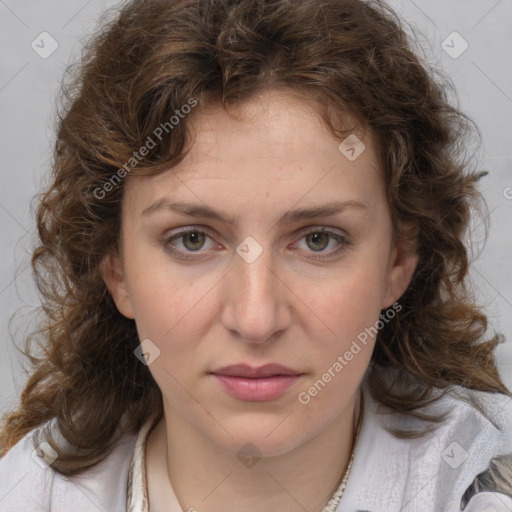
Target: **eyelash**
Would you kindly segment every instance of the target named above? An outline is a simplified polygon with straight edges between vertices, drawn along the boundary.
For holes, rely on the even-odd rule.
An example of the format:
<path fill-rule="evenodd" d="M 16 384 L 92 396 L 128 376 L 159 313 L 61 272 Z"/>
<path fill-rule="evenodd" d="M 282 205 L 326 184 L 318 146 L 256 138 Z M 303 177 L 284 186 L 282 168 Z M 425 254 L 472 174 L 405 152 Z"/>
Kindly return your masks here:
<path fill-rule="evenodd" d="M 199 226 L 192 226 L 164 238 L 161 243 L 166 252 L 173 256 L 183 260 L 188 260 L 197 259 L 197 256 L 187 256 L 183 251 L 174 249 L 171 246 L 171 242 L 190 233 L 200 233 L 212 238 L 209 231 Z M 337 240 L 339 243 L 336 249 L 332 250 L 325 255 L 313 256 L 313 259 L 321 260 L 324 259 L 330 259 L 336 256 L 346 249 L 354 245 L 347 238 L 327 228 L 322 227 L 307 231 L 301 236 L 300 240 L 311 234 L 324 233 Z M 188 251 L 188 253 L 197 253 L 199 254 L 204 251 L 197 250 L 199 251 Z"/>

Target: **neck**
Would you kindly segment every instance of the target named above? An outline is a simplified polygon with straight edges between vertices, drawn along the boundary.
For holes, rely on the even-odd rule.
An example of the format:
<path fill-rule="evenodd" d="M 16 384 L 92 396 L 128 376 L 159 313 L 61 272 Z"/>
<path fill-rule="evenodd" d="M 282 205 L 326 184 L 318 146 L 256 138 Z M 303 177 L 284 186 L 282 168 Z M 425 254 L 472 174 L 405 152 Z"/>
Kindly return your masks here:
<path fill-rule="evenodd" d="M 168 492 L 172 489 L 184 511 L 225 512 L 227 504 L 236 504 L 236 509 L 251 512 L 266 512 L 270 509 L 286 512 L 321 511 L 341 483 L 351 457 L 354 439 L 355 398 L 325 429 L 296 447 L 277 455 L 259 457 L 247 447 L 248 457 L 237 456 L 237 450 L 226 449 L 165 409 L 164 418 L 153 431 L 148 439 L 147 455 L 148 481 L 151 480 L 149 465 L 153 467 L 152 474 L 158 473 L 160 482 L 164 482 L 165 473 Z M 156 487 L 149 482 L 151 507 L 152 512 L 161 512 L 155 503 L 165 501 L 162 495 L 159 501 L 152 491 Z"/>

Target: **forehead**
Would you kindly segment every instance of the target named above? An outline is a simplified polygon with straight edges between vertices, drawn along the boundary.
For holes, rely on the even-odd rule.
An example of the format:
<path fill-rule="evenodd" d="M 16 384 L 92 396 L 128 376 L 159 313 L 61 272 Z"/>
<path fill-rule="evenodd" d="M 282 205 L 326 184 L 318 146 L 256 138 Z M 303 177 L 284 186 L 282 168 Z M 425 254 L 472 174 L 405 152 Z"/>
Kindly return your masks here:
<path fill-rule="evenodd" d="M 324 155 L 321 162 L 332 156 L 334 161 L 339 156 L 338 145 L 341 141 L 334 137 L 320 116 L 317 105 L 306 101 L 299 96 L 281 91 L 267 91 L 227 111 L 219 105 L 213 105 L 197 113 L 198 115 L 191 119 L 190 127 L 194 140 L 192 153 L 188 160 L 209 159 L 223 160 L 223 156 L 248 161 L 252 159 L 268 162 L 267 166 L 261 168 L 258 177 L 265 178 L 265 169 L 275 167 L 270 164 L 276 162 L 318 161 L 319 155 Z M 356 122 L 347 116 L 343 121 L 345 126 L 355 126 Z M 369 138 L 369 135 L 363 135 L 362 130 L 356 127 L 358 139 Z"/>
<path fill-rule="evenodd" d="M 183 198 L 199 200 L 215 197 L 224 202 L 236 203 L 237 197 L 242 205 L 249 200 L 255 206 L 265 206 L 265 201 L 258 203 L 257 198 L 267 199 L 271 202 L 300 200 L 302 195 L 306 199 L 344 200 L 370 198 L 383 193 L 382 180 L 370 133 L 358 131 L 350 134 L 348 142 L 334 136 L 321 119 L 314 106 L 295 96 L 280 92 L 266 92 L 228 112 L 220 106 L 214 105 L 197 110 L 188 125 L 191 136 L 190 149 L 184 159 L 176 166 L 155 176 L 129 178 L 127 185 L 127 200 L 137 203 L 138 209 L 165 194 Z"/>

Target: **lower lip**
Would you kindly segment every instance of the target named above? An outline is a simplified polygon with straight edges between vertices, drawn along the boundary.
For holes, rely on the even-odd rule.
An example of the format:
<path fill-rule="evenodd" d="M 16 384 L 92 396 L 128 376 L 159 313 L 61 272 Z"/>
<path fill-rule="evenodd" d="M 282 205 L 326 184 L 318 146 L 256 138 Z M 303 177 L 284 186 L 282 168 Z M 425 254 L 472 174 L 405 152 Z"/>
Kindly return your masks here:
<path fill-rule="evenodd" d="M 282 375 L 260 378 L 247 378 L 212 374 L 228 394 L 238 399 L 249 401 L 267 401 L 277 398 L 283 394 L 300 379 L 300 375 Z"/>

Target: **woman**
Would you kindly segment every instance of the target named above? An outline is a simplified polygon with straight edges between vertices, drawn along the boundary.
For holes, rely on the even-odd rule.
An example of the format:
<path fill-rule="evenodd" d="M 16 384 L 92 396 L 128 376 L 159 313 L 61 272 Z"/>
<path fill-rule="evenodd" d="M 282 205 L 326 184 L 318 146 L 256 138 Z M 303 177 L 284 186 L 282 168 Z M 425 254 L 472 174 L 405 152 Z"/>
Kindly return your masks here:
<path fill-rule="evenodd" d="M 68 91 L 68 105 L 59 122 L 53 184 L 42 196 L 37 219 L 41 242 L 32 258 L 47 318 L 38 335 L 47 351 L 33 360 L 34 369 L 16 410 L 5 416 L 1 436 L 0 493 L 2 509 L 170 511 L 442 511 L 509 510 L 512 504 L 509 454 L 512 450 L 512 396 L 499 378 L 493 354 L 500 338 L 485 338 L 487 320 L 465 287 L 469 255 L 462 239 L 479 196 L 476 186 L 480 174 L 471 168 L 460 142 L 470 131 L 469 119 L 448 103 L 443 85 L 413 51 L 396 15 L 380 1 L 330 0 L 152 0 L 131 2 L 95 36 Z"/>

